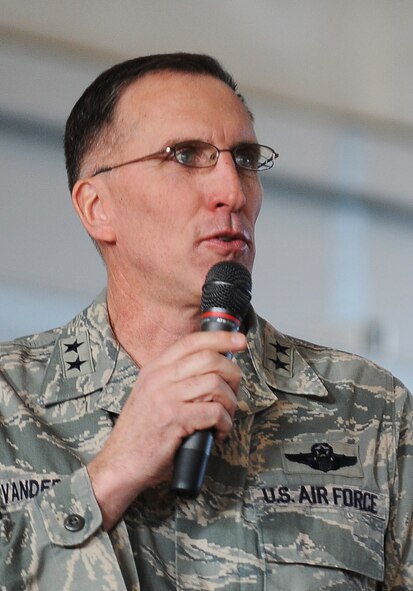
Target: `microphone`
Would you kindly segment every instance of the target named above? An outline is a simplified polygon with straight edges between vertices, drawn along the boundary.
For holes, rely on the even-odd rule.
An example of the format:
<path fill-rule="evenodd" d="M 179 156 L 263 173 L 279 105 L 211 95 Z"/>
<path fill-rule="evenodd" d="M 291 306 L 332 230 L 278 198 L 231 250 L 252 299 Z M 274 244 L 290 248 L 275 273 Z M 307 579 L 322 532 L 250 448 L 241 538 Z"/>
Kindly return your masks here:
<path fill-rule="evenodd" d="M 209 270 L 202 289 L 201 308 L 201 331 L 210 331 L 223 330 L 237 333 L 247 312 L 251 298 L 251 275 L 245 267 L 233 261 L 225 261 L 216 264 Z M 176 455 L 175 460 L 171 488 L 176 494 L 190 498 L 195 498 L 199 493 L 203 483 L 207 466 L 213 443 L 213 429 L 208 429 L 195 432 L 184 440 Z M 232 353 L 228 352 L 224 355 L 231 360 Z"/>

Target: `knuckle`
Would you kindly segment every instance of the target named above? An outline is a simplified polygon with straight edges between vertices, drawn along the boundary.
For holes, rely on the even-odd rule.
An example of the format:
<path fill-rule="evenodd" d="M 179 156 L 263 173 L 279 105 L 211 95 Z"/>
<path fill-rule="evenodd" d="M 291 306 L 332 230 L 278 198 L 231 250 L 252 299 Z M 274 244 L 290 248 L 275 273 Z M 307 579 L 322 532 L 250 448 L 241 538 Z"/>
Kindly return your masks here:
<path fill-rule="evenodd" d="M 232 396 L 230 400 L 230 408 L 232 413 L 234 413 L 236 410 L 238 406 L 238 401 L 236 397 L 234 396 Z"/>
<path fill-rule="evenodd" d="M 208 349 L 203 351 L 202 352 L 201 354 L 203 363 L 208 367 L 212 365 L 216 362 L 216 356 L 217 354 L 213 351 Z"/>
<path fill-rule="evenodd" d="M 190 351 L 194 349 L 199 341 L 200 337 L 202 333 L 198 331 L 199 332 L 193 332 L 185 335 L 181 338 L 180 338 L 179 342 L 182 349 Z"/>
<path fill-rule="evenodd" d="M 212 391 L 216 392 L 220 390 L 221 390 L 223 382 L 222 378 L 217 374 L 213 373 L 209 375 L 209 387 Z"/>
<path fill-rule="evenodd" d="M 228 434 L 232 429 L 233 423 L 231 418 L 230 415 L 226 414 L 222 417 L 221 423 L 220 421 L 219 425 L 221 432 Z"/>
<path fill-rule="evenodd" d="M 242 371 L 240 367 L 237 363 L 232 363 L 233 371 L 234 371 L 234 375 L 241 379 L 242 373 Z"/>
<path fill-rule="evenodd" d="M 219 403 L 214 403 L 213 406 L 214 406 L 213 411 L 213 415 L 216 423 L 218 424 L 223 421 L 225 421 L 225 418 L 229 416 L 225 408 Z"/>

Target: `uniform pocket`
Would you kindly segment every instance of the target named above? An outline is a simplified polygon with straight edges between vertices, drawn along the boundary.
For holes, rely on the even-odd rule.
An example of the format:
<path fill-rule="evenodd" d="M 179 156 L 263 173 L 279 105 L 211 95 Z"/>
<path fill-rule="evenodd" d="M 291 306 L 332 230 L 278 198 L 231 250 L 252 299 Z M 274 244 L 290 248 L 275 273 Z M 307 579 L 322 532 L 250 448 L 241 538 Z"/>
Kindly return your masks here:
<path fill-rule="evenodd" d="M 294 488 L 286 486 L 255 488 L 250 491 L 256 511 L 263 555 L 268 563 L 291 563 L 341 569 L 381 581 L 384 575 L 384 537 L 387 520 L 388 501 L 385 495 L 353 486 L 335 485 L 318 486 L 302 484 Z"/>

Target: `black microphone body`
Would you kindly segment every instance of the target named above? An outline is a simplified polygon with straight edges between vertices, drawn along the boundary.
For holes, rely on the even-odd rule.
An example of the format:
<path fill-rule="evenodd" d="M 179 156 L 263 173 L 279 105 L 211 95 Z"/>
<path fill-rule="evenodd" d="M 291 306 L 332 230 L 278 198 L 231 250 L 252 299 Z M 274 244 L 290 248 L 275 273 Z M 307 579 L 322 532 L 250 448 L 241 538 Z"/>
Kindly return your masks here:
<path fill-rule="evenodd" d="M 213 266 L 208 273 L 203 288 L 201 304 L 201 331 L 211 331 L 222 330 L 230 332 L 237 332 L 247 311 L 251 297 L 251 277 L 247 269 L 238 263 L 230 262 L 222 262 Z M 174 470 L 170 488 L 178 495 L 194 498 L 198 495 L 203 483 L 214 439 L 213 430 L 209 429 L 195 432 L 184 440 L 175 457 Z M 231 359 L 233 354 L 228 352 L 224 355 Z"/>

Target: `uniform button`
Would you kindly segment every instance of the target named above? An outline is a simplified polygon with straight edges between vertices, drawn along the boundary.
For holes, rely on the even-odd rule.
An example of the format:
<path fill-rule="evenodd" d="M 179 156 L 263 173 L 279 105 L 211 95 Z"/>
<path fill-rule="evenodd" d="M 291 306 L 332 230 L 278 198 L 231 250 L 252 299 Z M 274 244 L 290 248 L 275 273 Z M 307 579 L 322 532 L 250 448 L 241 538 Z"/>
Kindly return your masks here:
<path fill-rule="evenodd" d="M 77 514 L 70 514 L 65 518 L 64 522 L 64 526 L 68 531 L 75 532 L 79 531 L 84 528 L 85 523 L 85 519 L 81 516 Z"/>

